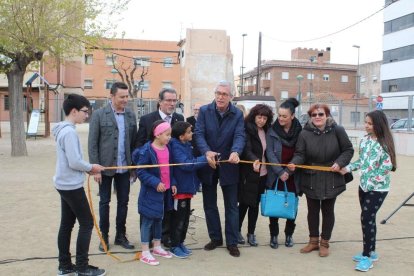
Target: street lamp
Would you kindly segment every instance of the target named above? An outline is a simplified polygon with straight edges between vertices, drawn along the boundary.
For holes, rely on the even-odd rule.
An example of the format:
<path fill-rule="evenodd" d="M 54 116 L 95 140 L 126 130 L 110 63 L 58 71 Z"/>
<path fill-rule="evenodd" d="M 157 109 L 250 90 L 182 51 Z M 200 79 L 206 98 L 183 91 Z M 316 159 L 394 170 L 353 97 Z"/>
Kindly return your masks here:
<path fill-rule="evenodd" d="M 358 99 L 360 95 L 360 85 L 359 66 L 360 50 L 360 46 L 358 45 L 354 45 L 351 47 L 357 48 L 358 52 L 357 70 L 356 75 L 356 83 L 355 102 L 355 110 L 354 123 L 354 127 L 356 130 L 357 122 L 358 120 L 359 122 L 358 109 Z"/>
<path fill-rule="evenodd" d="M 301 114 L 301 103 L 302 99 L 301 86 L 301 81 L 302 81 L 304 77 L 301 75 L 297 75 L 296 79 L 298 80 L 298 92 L 297 99 L 299 103 L 298 112 L 298 118 L 300 118 Z"/>
<path fill-rule="evenodd" d="M 311 64 L 311 76 L 310 89 L 310 93 L 309 98 L 310 104 L 312 103 L 313 91 L 313 81 L 314 77 L 313 72 L 313 63 L 316 59 L 316 56 L 311 56 L 309 60 L 310 60 Z"/>
<path fill-rule="evenodd" d="M 244 42 L 245 36 L 246 36 L 248 35 L 244 33 L 243 35 L 242 33 L 242 42 L 243 40 L 242 47 L 242 57 L 241 74 L 241 96 L 245 95 L 244 94 L 244 75 L 243 77 L 244 71 Z"/>

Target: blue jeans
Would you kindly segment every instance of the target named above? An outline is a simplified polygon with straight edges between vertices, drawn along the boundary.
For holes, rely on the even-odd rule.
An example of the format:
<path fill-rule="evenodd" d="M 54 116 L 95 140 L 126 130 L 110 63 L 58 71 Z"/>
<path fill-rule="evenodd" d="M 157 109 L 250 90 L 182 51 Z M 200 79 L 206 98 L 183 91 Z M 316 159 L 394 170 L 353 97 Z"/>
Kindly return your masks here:
<path fill-rule="evenodd" d="M 100 229 L 103 235 L 108 236 L 109 229 L 110 225 L 109 219 L 111 195 L 111 190 L 113 178 L 115 184 L 117 200 L 116 232 L 120 234 L 126 234 L 126 221 L 128 209 L 129 196 L 130 188 L 129 175 L 130 177 L 129 171 L 125 173 L 117 173 L 113 176 L 108 176 L 102 175 L 102 182 L 99 186 L 100 201 L 99 202 L 99 209 L 100 219 L 99 223 Z"/>
<path fill-rule="evenodd" d="M 76 266 L 81 267 L 88 267 L 88 255 L 93 225 L 93 221 L 86 195 L 83 187 L 75 190 L 56 190 L 59 192 L 61 199 L 61 219 L 58 237 L 59 261 L 59 269 L 68 269 L 72 267 L 70 248 L 71 234 L 77 218 L 79 226 L 76 248 Z"/>
<path fill-rule="evenodd" d="M 211 240 L 218 241 L 223 241 L 222 232 L 219 211 L 218 212 L 217 199 L 218 173 L 216 172 L 213 177 L 211 185 L 204 183 L 202 184 L 203 192 L 203 205 L 205 213 L 208 232 Z M 221 187 L 223 195 L 225 210 L 225 228 L 226 246 L 233 246 L 237 245 L 237 240 L 239 225 L 239 211 L 237 203 L 238 187 L 236 183 L 232 185 L 222 185 Z"/>
<path fill-rule="evenodd" d="M 152 235 L 154 241 L 155 240 L 161 240 L 162 226 L 162 218 L 156 219 L 149 218 L 143 215 L 141 215 L 141 225 L 140 229 L 141 235 L 141 243 L 144 244 L 149 244 Z"/>

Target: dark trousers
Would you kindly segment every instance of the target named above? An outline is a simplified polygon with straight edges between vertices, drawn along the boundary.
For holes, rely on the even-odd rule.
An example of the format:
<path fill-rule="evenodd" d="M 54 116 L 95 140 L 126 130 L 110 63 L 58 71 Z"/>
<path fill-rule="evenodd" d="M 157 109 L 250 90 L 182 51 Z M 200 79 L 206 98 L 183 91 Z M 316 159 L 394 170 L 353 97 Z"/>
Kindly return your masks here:
<path fill-rule="evenodd" d="M 165 246 L 169 245 L 171 241 L 170 238 L 171 234 L 171 230 L 172 210 L 168 210 L 169 206 L 167 202 L 172 199 L 166 197 L 171 197 L 171 192 L 164 192 L 164 213 L 162 221 L 162 234 L 161 241 Z"/>
<path fill-rule="evenodd" d="M 70 248 L 71 234 L 77 218 L 79 225 L 79 227 L 76 248 L 76 266 L 82 268 L 88 266 L 88 255 L 93 225 L 93 221 L 86 195 L 83 187 L 78 189 L 65 191 L 66 190 L 56 190 L 59 192 L 61 199 L 61 219 L 57 243 L 58 241 L 59 257 L 59 269 L 68 269 L 72 267 Z"/>
<path fill-rule="evenodd" d="M 177 210 L 173 210 L 171 213 L 171 247 L 176 247 L 180 245 L 178 244 L 184 243 L 189 224 L 189 220 L 191 209 L 191 198 L 186 199 L 179 199 L 177 205 Z"/>
<path fill-rule="evenodd" d="M 211 240 L 218 241 L 223 241 L 222 232 L 219 211 L 218 212 L 217 199 L 218 173 L 214 173 L 212 184 L 202 183 L 203 193 L 203 205 L 205 213 L 208 232 Z M 237 204 L 238 187 L 236 183 L 231 185 L 221 185 L 223 196 L 225 211 L 225 228 L 226 246 L 233 246 L 237 245 L 237 240 L 239 224 L 239 212 Z"/>
<path fill-rule="evenodd" d="M 259 187 L 256 200 L 256 204 L 253 206 L 243 203 L 239 203 L 239 232 L 241 232 L 243 222 L 247 212 L 248 216 L 248 234 L 254 234 L 258 217 L 259 211 L 259 206 L 261 194 L 262 194 L 265 188 L 265 183 L 267 178 L 266 174 L 265 176 L 261 176 L 258 183 Z"/>
<path fill-rule="evenodd" d="M 365 192 L 359 187 L 359 200 L 361 208 L 361 222 L 363 237 L 363 255 L 369 257 L 371 251 L 375 251 L 376 247 L 376 215 L 388 193 L 389 192 L 381 192 L 373 191 Z"/>
<path fill-rule="evenodd" d="M 108 236 L 110 224 L 109 219 L 110 210 L 111 192 L 112 182 L 114 179 L 114 185 L 117 191 L 116 195 L 117 197 L 117 205 L 116 226 L 116 230 L 117 234 L 126 234 L 126 221 L 128 209 L 129 196 L 130 188 L 129 176 L 129 172 L 124 173 L 117 173 L 113 176 L 108 176 L 102 175 L 102 182 L 99 186 L 100 201 L 99 202 L 99 209 L 100 219 L 99 224 L 101 232 L 104 236 Z"/>
<path fill-rule="evenodd" d="M 272 236 L 276 236 L 276 238 L 279 234 L 279 222 L 278 224 L 279 218 L 277 218 L 269 217 L 269 225 L 270 235 Z M 295 219 L 291 220 L 292 219 L 286 219 L 285 229 L 284 232 L 286 236 L 292 236 L 294 232 L 296 224 L 295 223 Z"/>
<path fill-rule="evenodd" d="M 307 201 L 308 213 L 307 220 L 308 218 L 309 237 L 319 237 L 319 220 L 320 212 L 322 212 L 322 231 L 320 235 L 322 239 L 326 240 L 330 240 L 335 221 L 334 209 L 336 198 L 321 200 L 314 199 L 306 197 Z"/>
<path fill-rule="evenodd" d="M 248 215 L 248 234 L 254 234 L 258 217 L 259 209 L 259 205 L 253 207 L 243 203 L 239 203 L 239 232 L 241 232 L 242 224 L 247 213 Z"/>

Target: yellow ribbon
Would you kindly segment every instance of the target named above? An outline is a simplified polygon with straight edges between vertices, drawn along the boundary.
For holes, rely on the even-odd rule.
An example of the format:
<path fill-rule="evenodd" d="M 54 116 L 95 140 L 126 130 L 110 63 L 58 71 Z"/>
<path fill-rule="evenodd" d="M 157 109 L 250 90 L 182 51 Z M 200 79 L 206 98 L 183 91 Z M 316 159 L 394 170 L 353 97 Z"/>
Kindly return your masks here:
<path fill-rule="evenodd" d="M 109 256 L 120 262 L 128 262 L 138 260 L 141 256 L 141 252 L 137 251 L 133 259 L 125 261 L 113 254 L 109 251 L 107 245 L 103 239 L 102 235 L 99 229 L 96 219 L 95 213 L 93 207 L 93 203 L 91 194 L 90 183 L 90 176 L 89 174 L 87 184 L 87 192 L 90 210 L 92 215 L 94 226 L 95 228 L 101 243 L 102 243 L 105 253 Z M 105 170 L 128 169 L 140 169 L 161 167 L 180 166 L 198 164 L 196 163 L 174 163 L 172 164 L 163 164 L 143 165 L 125 166 L 121 166 L 105 167 Z M 308 169 L 312 170 L 325 171 L 331 171 L 331 167 L 320 166 L 298 165 L 293 165 L 297 168 Z M 282 166 L 286 167 L 289 164 L 285 164 L 262 162 L 257 163 L 268 166 Z M 254 161 L 240 160 L 239 163 L 251 164 L 255 163 Z M 228 163 L 230 160 L 221 160 L 217 163 Z"/>

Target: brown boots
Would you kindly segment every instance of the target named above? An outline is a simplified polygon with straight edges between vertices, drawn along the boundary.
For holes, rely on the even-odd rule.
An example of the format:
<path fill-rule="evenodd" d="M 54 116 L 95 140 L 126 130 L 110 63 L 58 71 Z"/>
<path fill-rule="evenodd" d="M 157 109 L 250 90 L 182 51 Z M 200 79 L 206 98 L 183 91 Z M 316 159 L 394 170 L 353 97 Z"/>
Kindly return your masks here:
<path fill-rule="evenodd" d="M 318 250 L 319 248 L 319 237 L 310 237 L 309 243 L 303 248 L 300 251 L 300 253 L 309 253 L 315 250 Z"/>
<path fill-rule="evenodd" d="M 320 241 L 319 252 L 319 256 L 322 257 L 327 257 L 329 254 L 329 240 L 327 240 L 321 239 Z"/>

